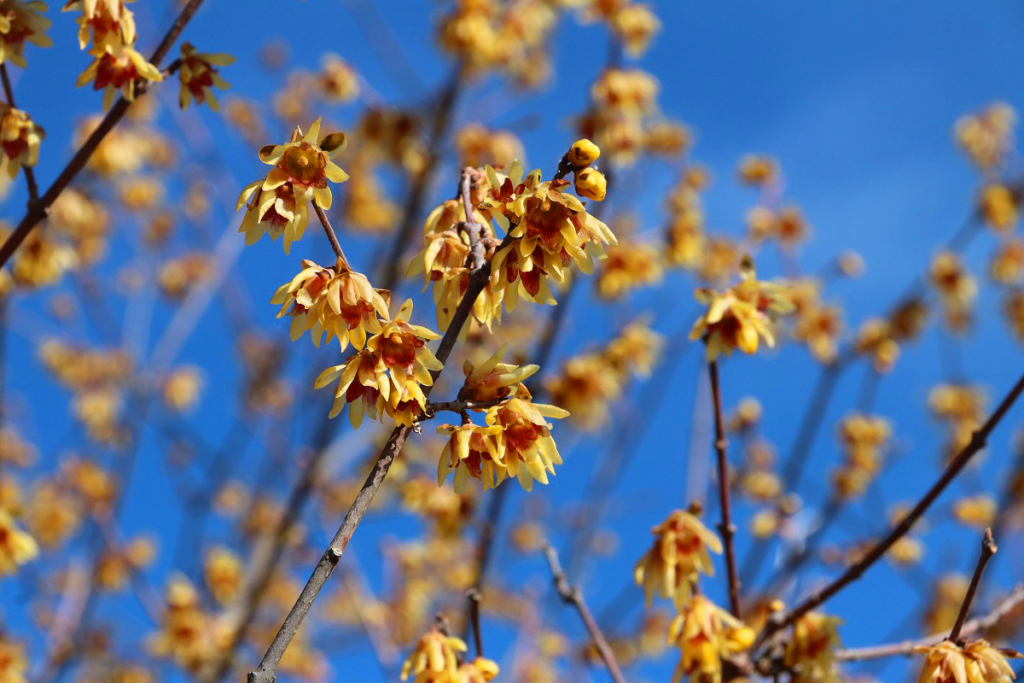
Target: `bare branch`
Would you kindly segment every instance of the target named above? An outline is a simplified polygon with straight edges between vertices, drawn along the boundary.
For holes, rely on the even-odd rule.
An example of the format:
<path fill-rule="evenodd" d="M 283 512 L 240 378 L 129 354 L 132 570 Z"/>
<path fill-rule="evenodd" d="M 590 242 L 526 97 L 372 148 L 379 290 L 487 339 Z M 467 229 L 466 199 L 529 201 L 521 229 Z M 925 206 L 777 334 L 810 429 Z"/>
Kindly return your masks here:
<path fill-rule="evenodd" d="M 717 459 L 719 493 L 722 521 L 718 527 L 723 539 L 724 553 L 727 567 L 728 585 L 731 613 L 737 618 L 741 618 L 741 610 L 739 596 L 740 585 L 737 571 L 734 545 L 733 541 L 736 529 L 732 522 L 729 477 L 727 454 L 727 441 L 724 428 L 720 385 L 717 361 L 713 360 L 708 363 L 715 420 L 715 447 Z"/>
<path fill-rule="evenodd" d="M 992 534 L 991 529 L 987 528 L 983 537 L 981 545 L 981 553 L 970 584 L 959 613 L 948 639 L 955 642 L 960 638 L 961 632 L 972 602 L 976 593 L 981 577 L 988 562 L 997 551 Z"/>
<path fill-rule="evenodd" d="M 555 549 L 545 539 L 542 548 L 552 574 L 555 587 L 558 593 L 566 604 L 574 607 L 579 614 L 582 621 L 607 668 L 610 676 L 615 683 L 625 683 L 624 677 L 613 653 L 606 639 L 592 615 L 583 597 L 581 587 L 571 585 L 562 569 Z"/>

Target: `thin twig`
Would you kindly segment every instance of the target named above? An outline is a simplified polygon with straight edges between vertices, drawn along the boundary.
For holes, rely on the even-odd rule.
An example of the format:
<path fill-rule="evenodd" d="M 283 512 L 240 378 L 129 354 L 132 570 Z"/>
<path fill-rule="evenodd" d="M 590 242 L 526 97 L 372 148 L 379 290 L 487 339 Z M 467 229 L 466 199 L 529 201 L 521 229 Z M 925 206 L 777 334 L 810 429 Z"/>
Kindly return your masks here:
<path fill-rule="evenodd" d="M 756 646 L 763 644 L 768 637 L 780 630 L 791 625 L 801 617 L 821 605 L 858 578 L 874 564 L 902 537 L 908 532 L 972 458 L 985 447 L 989 436 L 1024 390 L 1024 376 L 1021 376 L 996 409 L 981 427 L 973 433 L 971 439 L 949 463 L 944 472 L 907 515 L 882 539 L 878 542 L 857 562 L 849 567 L 842 575 L 820 590 L 806 599 L 780 619 L 774 619 L 769 622 L 758 638 Z"/>
<path fill-rule="evenodd" d="M 105 137 L 120 121 L 124 116 L 133 101 L 120 97 L 97 127 L 89 136 L 42 196 L 29 207 L 25 215 L 0 248 L 0 268 L 6 263 L 35 227 L 47 214 L 49 209 L 57 198 L 85 166 L 91 156 Z M 149 60 L 154 66 L 158 66 L 188 22 L 197 11 L 203 0 L 189 0 L 180 13 Z M 148 81 L 142 81 L 135 84 L 135 98 L 142 96 L 148 90 Z"/>
<path fill-rule="evenodd" d="M 718 528 L 722 536 L 728 579 L 728 589 L 731 612 L 737 619 L 741 618 L 741 610 L 739 596 L 740 583 L 737 573 L 735 553 L 733 541 L 736 529 L 732 522 L 727 450 L 727 441 L 724 428 L 720 385 L 717 361 L 712 359 L 708 364 L 715 421 L 715 447 L 717 460 L 719 493 L 722 521 Z"/>
<path fill-rule="evenodd" d="M 470 410 L 481 410 L 499 405 L 509 400 L 509 397 L 502 397 L 483 401 L 458 401 L 428 402 L 425 413 L 426 417 L 430 417 L 439 412 L 448 412 L 461 413 Z"/>
<path fill-rule="evenodd" d="M 988 562 L 997 551 L 997 547 L 994 541 L 991 529 L 987 528 L 983 537 L 981 545 L 981 552 L 973 576 L 956 621 L 947 639 L 955 642 L 960 638 L 961 632 L 978 587 L 980 579 Z"/>
<path fill-rule="evenodd" d="M 39 196 L 38 191 L 38 187 L 33 168 L 24 164 L 23 169 L 26 181 L 28 194 L 29 198 L 28 203 L 30 207 L 38 201 Z M 8 105 L 13 109 L 17 108 L 14 97 L 13 91 L 8 72 L 6 62 L 0 64 L 0 78 L 6 99 Z"/>
<path fill-rule="evenodd" d="M 312 202 L 314 209 L 324 229 L 326 235 L 337 258 L 347 267 L 348 261 L 344 253 L 337 236 L 330 221 L 323 208 L 314 199 Z"/>
<path fill-rule="evenodd" d="M 844 649 L 836 651 L 836 658 L 845 661 L 862 661 L 902 655 L 907 656 L 912 655 L 917 648 L 934 646 L 947 638 L 947 634 L 944 632 L 921 639 L 868 647 Z M 993 611 L 984 616 L 967 621 L 962 627 L 959 634 L 961 638 L 968 638 L 983 633 L 995 626 L 1022 605 L 1024 605 L 1024 586 L 1018 585 Z"/>
<path fill-rule="evenodd" d="M 257 668 L 249 673 L 247 679 L 249 683 L 273 683 L 276 679 L 276 668 L 324 585 L 336 567 L 355 531 L 384 480 L 392 464 L 401 452 L 412 428 L 404 425 L 395 428 L 380 453 L 370 473 L 332 540 L 278 631 Z M 461 330 L 468 319 L 476 300 L 487 284 L 490 274 L 490 261 L 471 273 L 466 291 L 440 344 L 435 355 L 444 367 L 456 343 Z M 428 397 L 443 368 L 432 372 L 435 382 L 423 388 L 424 395 Z M 506 235 L 502 247 L 512 242 L 512 235 Z"/>
<path fill-rule="evenodd" d="M 482 639 L 482 634 L 480 616 L 481 594 L 477 589 L 471 588 L 467 593 L 467 599 L 469 604 L 470 614 L 476 651 L 478 657 L 483 657 L 484 653 Z"/>
<path fill-rule="evenodd" d="M 574 607 L 579 614 L 582 621 L 607 668 L 610 676 L 615 683 L 626 683 L 615 657 L 605 637 L 593 617 L 583 597 L 581 587 L 571 585 L 560 565 L 556 550 L 545 540 L 542 548 L 553 577 L 554 585 L 558 593 L 566 604 Z"/>

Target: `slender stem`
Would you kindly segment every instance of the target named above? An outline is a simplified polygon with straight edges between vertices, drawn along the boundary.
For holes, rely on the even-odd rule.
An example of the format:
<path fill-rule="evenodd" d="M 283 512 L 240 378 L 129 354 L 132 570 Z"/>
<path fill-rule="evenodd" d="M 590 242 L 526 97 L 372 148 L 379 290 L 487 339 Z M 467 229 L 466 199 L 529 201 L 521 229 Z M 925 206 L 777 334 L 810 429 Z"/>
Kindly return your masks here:
<path fill-rule="evenodd" d="M 268 648 L 257 668 L 248 674 L 248 683 L 274 683 L 277 666 L 327 580 L 333 572 L 352 537 L 395 460 L 401 452 L 412 428 L 403 425 L 395 428 L 382 449 L 372 469 L 334 536 Z M 486 285 L 490 275 L 490 261 L 471 273 L 467 289 L 435 354 L 441 365 L 445 365 L 472 310 L 474 303 Z M 428 398 L 443 368 L 432 372 L 435 382 L 423 388 L 424 395 Z M 512 242 L 512 235 L 506 235 L 502 247 Z"/>
<path fill-rule="evenodd" d="M 88 137 L 43 195 L 29 207 L 21 221 L 0 248 L 0 268 L 6 263 L 35 227 L 47 214 L 50 206 L 85 166 L 88 160 L 108 133 L 117 125 L 124 116 L 132 102 L 121 97 L 113 106 L 93 132 Z M 161 61 L 199 7 L 203 0 L 188 0 L 149 61 L 156 67 Z M 142 96 L 148 88 L 148 80 L 136 84 L 135 98 Z"/>
<path fill-rule="evenodd" d="M 918 648 L 936 645 L 948 637 L 944 632 L 921 639 L 867 647 L 838 650 L 835 658 L 844 661 L 861 661 L 902 655 L 909 656 Z M 967 621 L 960 630 L 960 637 L 966 638 L 983 633 L 996 625 L 1024 604 L 1024 586 L 1018 585 L 1010 595 L 1005 599 L 989 614 Z"/>
<path fill-rule="evenodd" d="M 719 493 L 722 521 L 718 528 L 722 536 L 728 577 L 728 589 L 731 612 L 737 618 L 741 618 L 741 610 L 739 596 L 740 583 L 737 573 L 736 560 L 733 540 L 736 529 L 732 522 L 729 477 L 727 455 L 727 440 L 725 435 L 718 367 L 716 359 L 708 363 L 715 420 L 715 446 L 717 458 Z"/>
<path fill-rule="evenodd" d="M 610 676 L 615 683 L 625 683 L 624 677 L 617 661 L 606 639 L 591 613 L 583 597 L 581 588 L 570 583 L 560 565 L 556 550 L 545 540 L 542 548 L 553 577 L 555 588 L 565 603 L 574 607 L 578 613 L 608 670 Z"/>
<path fill-rule="evenodd" d="M 949 463 L 943 473 L 913 508 L 884 538 L 879 541 L 857 562 L 849 567 L 842 575 L 820 590 L 809 597 L 780 619 L 770 621 L 759 637 L 756 645 L 763 644 L 770 635 L 792 624 L 801 617 L 824 603 L 858 578 L 874 564 L 903 536 L 908 532 L 973 457 L 985 447 L 989 435 L 1001 421 L 1024 390 L 1024 376 L 1021 376 L 996 409 L 981 427 L 974 432 L 969 442 Z"/>
<path fill-rule="evenodd" d="M 473 587 L 467 593 L 467 599 L 469 604 L 471 620 L 477 657 L 484 657 L 484 651 L 482 641 L 482 635 L 480 615 L 481 593 Z"/>
<path fill-rule="evenodd" d="M 312 202 L 314 209 L 323 227 L 328 240 L 337 258 L 347 267 L 349 263 L 344 253 L 337 236 L 330 221 L 323 208 L 314 199 Z"/>
<path fill-rule="evenodd" d="M 17 109 L 14 97 L 13 91 L 8 72 L 6 62 L 0 64 L 0 79 L 8 105 L 13 109 Z M 38 187 L 33 168 L 26 165 L 23 168 L 26 181 L 29 198 L 29 206 L 35 204 L 39 199 Z"/>
<path fill-rule="evenodd" d="M 979 584 L 981 577 L 988 562 L 997 551 L 997 547 L 994 541 L 991 529 L 987 528 L 983 537 L 981 545 L 981 551 L 976 568 L 956 621 L 947 639 L 956 642 L 960 637 L 961 633 Z"/>
<path fill-rule="evenodd" d="M 481 401 L 459 401 L 429 402 L 427 405 L 426 416 L 428 417 L 437 412 L 449 412 L 462 413 L 469 410 L 480 410 L 499 405 L 507 401 L 509 397 L 504 397 Z"/>

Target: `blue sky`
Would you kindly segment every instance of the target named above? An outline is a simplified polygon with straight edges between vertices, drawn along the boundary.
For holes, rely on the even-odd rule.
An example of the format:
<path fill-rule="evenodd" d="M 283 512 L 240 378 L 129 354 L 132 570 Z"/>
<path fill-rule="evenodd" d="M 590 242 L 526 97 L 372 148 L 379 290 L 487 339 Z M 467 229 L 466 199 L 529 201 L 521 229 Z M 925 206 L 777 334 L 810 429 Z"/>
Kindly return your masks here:
<path fill-rule="evenodd" d="M 998 99 L 1024 110 L 1024 8 L 1018 2 L 780 2 L 654 2 L 665 28 L 638 65 L 659 77 L 663 112 L 694 127 L 697 142 L 692 156 L 710 167 L 716 180 L 706 199 L 709 227 L 739 236 L 745 212 L 757 198 L 732 181 L 736 162 L 745 152 L 767 152 L 780 160 L 786 180 L 786 197 L 801 206 L 814 228 L 814 240 L 802 249 L 801 263 L 810 272 L 849 247 L 864 255 L 866 277 L 831 288 L 853 324 L 885 309 L 965 220 L 978 178 L 952 143 L 952 125 L 959 116 Z M 401 46 L 402 58 L 380 52 L 347 2 L 259 0 L 244 3 L 208 0 L 184 35 L 202 51 L 231 52 L 239 62 L 223 72 L 237 94 L 267 102 L 284 78 L 257 68 L 257 52 L 267 40 L 281 38 L 290 44 L 290 65 L 316 69 L 324 52 L 340 53 L 383 97 L 414 105 L 446 79 L 451 65 L 434 49 L 428 29 L 438 10 L 438 3 L 375 0 Z M 687 440 L 700 356 L 692 348 L 673 370 L 676 390 L 657 409 L 655 426 L 645 434 L 605 526 L 619 535 L 620 552 L 580 576 L 597 608 L 617 596 L 649 539 L 648 528 L 704 486 L 685 479 Z M 604 56 L 605 31 L 569 20 L 558 30 L 552 88 L 539 95 L 522 96 L 493 80 L 477 84 L 461 102 L 458 121 L 474 121 L 479 103 L 487 102 L 499 125 L 538 115 L 538 124 L 521 131 L 530 163 L 550 169 L 573 136 L 568 117 L 579 109 Z M 883 386 L 876 410 L 892 419 L 904 457 L 887 472 L 880 488 L 888 502 L 917 498 L 936 477 L 943 431 L 926 413 L 927 389 L 945 377 L 940 336 L 933 330 L 909 350 Z M 14 74 L 17 101 L 48 130 L 37 174 L 45 186 L 70 154 L 70 123 L 99 108 L 99 94 L 72 85 L 88 61 L 76 48 L 72 18 L 52 7 L 54 49 L 28 48 L 29 71 Z M 765 406 L 765 435 L 786 453 L 818 371 L 801 348 L 789 347 L 775 353 L 729 361 L 721 368 L 726 406 L 752 394 Z M 68 442 L 66 395 L 40 376 L 33 348 L 39 334 L 16 314 L 7 352 L 8 381 L 16 415 L 51 464 Z M 843 638 L 850 646 L 917 634 L 917 623 L 897 635 L 888 631 L 921 603 L 920 582 L 882 564 L 828 607 L 846 618 Z M 993 485 L 1009 463 L 1011 437 L 1020 427 L 1024 410 L 1017 408 L 995 435 L 985 460 L 936 505 L 928 531 L 925 571 L 968 570 L 975 561 L 976 533 L 949 523 L 948 506 L 957 494 Z M 575 302 L 573 319 L 556 347 L 558 359 L 606 338 L 632 311 L 672 309 L 658 329 L 672 332 L 690 324 L 692 282 L 673 274 L 657 292 L 641 292 L 617 306 Z M 220 305 L 211 306 L 178 358 L 203 367 L 208 387 L 195 429 L 217 444 L 233 425 L 218 409 L 232 404 L 237 376 Z M 170 539 L 152 575 L 158 583 L 169 569 L 178 522 L 173 488 L 162 463 L 166 445 L 152 429 L 147 431 L 123 522 L 126 534 L 148 529 Z M 986 386 L 993 406 L 1014 380 L 1023 358 L 998 317 L 999 293 L 984 284 L 978 300 L 978 327 L 960 344 L 965 376 Z M 262 172 L 255 152 L 210 111 L 189 112 L 205 122 L 222 162 L 194 152 L 183 165 L 187 174 L 204 174 L 222 188 L 210 230 L 216 237 L 238 225 L 233 192 Z M 289 258 L 268 241 L 242 251 L 230 276 L 241 284 L 263 329 L 277 333 L 285 328 L 264 303 L 305 257 L 326 259 L 327 244 L 313 229 Z M 822 503 L 821 483 L 838 457 L 831 425 L 855 404 L 864 369 L 860 364 L 843 379 L 809 463 L 805 496 L 809 506 Z M 608 433 L 579 440 L 545 494 L 557 508 L 581 496 L 595 460 L 610 439 Z M 653 164 L 637 172 L 636 199 L 611 198 L 637 208 L 641 232 L 661 226 L 661 196 L 676 178 L 669 166 Z M 411 535 L 413 530 L 373 522 L 359 532 L 354 543 L 375 584 L 380 582 L 377 550 L 383 537 Z M 138 2 L 141 46 L 151 45 L 172 16 L 163 2 Z M 839 543 L 882 530 L 878 513 L 846 516 L 831 538 Z M 994 569 L 1003 586 L 1024 575 L 1021 547 L 1005 539 Z M 540 558 L 519 559 L 500 553 L 496 568 L 542 585 L 545 580 Z M 158 300 L 152 310 L 153 331 L 132 343 L 150 354 L 174 310 Z M 422 85 L 412 90 L 392 81 L 382 59 L 405 59 Z M 358 659 L 336 662 L 349 681 L 378 681 L 376 666 Z M 977 272 L 996 244 L 987 232 L 976 241 L 967 258 Z M 375 246 L 370 240 L 349 238 L 353 261 L 369 264 Z M 671 655 L 639 671 L 648 680 L 663 680 L 674 664 Z M 136 607 L 114 602 L 106 612 L 145 625 Z M 570 633 L 581 633 L 573 615 L 553 608 L 547 614 Z M 14 309 L 39 312 L 49 294 L 19 297 Z M 4 217 L 16 222 L 23 198 L 19 187 L 4 204 Z M 113 262 L 124 264 L 133 235 L 117 236 Z M 324 112 L 345 126 L 358 114 L 355 106 Z M 14 609 L 14 583 L 0 583 L 0 605 Z M 239 473 L 255 469 L 258 452 L 239 453 Z M 898 661 L 884 671 L 885 680 L 899 680 L 904 664 Z M 331 357 L 320 351 L 302 362 L 327 365 Z M 175 82 L 160 96 L 166 105 L 176 101 Z M 528 500 L 518 491 L 511 497 L 513 514 Z M 116 271 L 104 266 L 98 276 L 111 283 Z M 168 113 L 159 120 L 179 139 Z M 770 256 L 762 266 L 770 276 L 776 266 Z M 724 599 L 719 579 L 708 590 Z M 187 235 L 170 248 L 175 253 L 186 246 Z M 225 237 L 226 254 L 240 246 Z M 416 317 L 432 318 L 423 304 Z M 641 386 L 633 401 L 643 406 Z M 748 543 L 741 533 L 740 556 Z"/>

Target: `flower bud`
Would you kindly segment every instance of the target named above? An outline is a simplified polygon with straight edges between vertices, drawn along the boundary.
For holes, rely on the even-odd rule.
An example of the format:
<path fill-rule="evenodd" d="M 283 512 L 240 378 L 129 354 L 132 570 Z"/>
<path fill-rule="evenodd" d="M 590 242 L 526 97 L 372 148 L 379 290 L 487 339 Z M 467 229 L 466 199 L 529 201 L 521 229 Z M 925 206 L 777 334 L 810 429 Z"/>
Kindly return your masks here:
<path fill-rule="evenodd" d="M 600 155 L 600 148 L 594 143 L 588 139 L 584 138 L 579 140 L 572 145 L 567 154 L 569 161 L 577 167 L 586 167 L 596 161 Z"/>
<path fill-rule="evenodd" d="M 578 195 L 597 201 L 601 201 L 605 198 L 607 186 L 607 181 L 604 175 L 595 169 L 588 168 L 578 172 L 574 175 L 575 185 L 575 190 Z"/>

